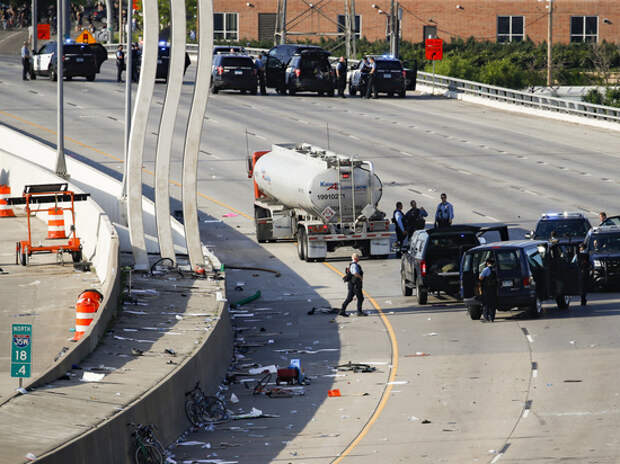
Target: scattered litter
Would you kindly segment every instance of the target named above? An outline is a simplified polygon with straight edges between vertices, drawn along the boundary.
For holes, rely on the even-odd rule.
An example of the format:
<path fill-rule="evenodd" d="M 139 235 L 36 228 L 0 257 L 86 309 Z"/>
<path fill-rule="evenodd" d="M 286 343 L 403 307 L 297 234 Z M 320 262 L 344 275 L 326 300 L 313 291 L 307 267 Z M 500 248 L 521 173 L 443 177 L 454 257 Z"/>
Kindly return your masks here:
<path fill-rule="evenodd" d="M 235 393 L 231 393 L 230 400 L 233 403 L 238 403 L 239 401 L 239 399 Z"/>
<path fill-rule="evenodd" d="M 392 303 L 392 301 L 390 300 L 385 300 L 385 303 L 391 305 Z"/>
<path fill-rule="evenodd" d="M 376 371 L 375 367 L 368 364 L 358 363 L 352 363 L 350 360 L 348 363 L 336 366 L 336 369 L 340 371 L 352 371 L 356 373 L 367 373 Z"/>
<path fill-rule="evenodd" d="M 194 446 L 203 445 L 207 444 L 205 442 L 197 441 L 188 441 L 184 442 L 178 443 L 178 446 Z"/>
<path fill-rule="evenodd" d="M 269 365 L 267 366 L 262 366 L 255 368 L 249 369 L 248 373 L 251 375 L 255 375 L 265 373 L 277 374 L 278 369 L 276 365 Z"/>
<path fill-rule="evenodd" d="M 328 397 L 341 397 L 341 393 L 339 389 L 335 389 L 331 390 L 328 390 Z"/>
<path fill-rule="evenodd" d="M 30 461 L 33 461 L 37 459 L 36 455 L 35 455 L 32 453 L 27 453 L 25 456 L 26 459 Z"/>
<path fill-rule="evenodd" d="M 157 290 L 153 289 L 133 289 L 132 288 L 131 293 L 144 294 L 152 295 L 156 295 L 158 294 Z"/>
<path fill-rule="evenodd" d="M 316 354 L 322 352 L 332 352 L 339 351 L 339 349 L 333 348 L 327 348 L 315 350 L 299 349 L 292 348 L 290 349 L 284 349 L 274 350 L 274 351 L 279 353 L 298 354 Z"/>
<path fill-rule="evenodd" d="M 171 457 L 167 457 L 166 461 L 164 462 L 167 464 L 178 464 L 176 463 L 178 462 Z"/>
<path fill-rule="evenodd" d="M 419 357 L 430 356 L 430 353 L 421 352 L 417 352 L 414 354 L 405 355 L 404 357 Z"/>
<path fill-rule="evenodd" d="M 435 336 L 439 335 L 439 334 L 435 332 L 431 332 L 424 335 L 425 336 Z"/>
<path fill-rule="evenodd" d="M 288 292 L 286 292 L 281 295 L 285 296 L 293 296 L 293 294 Z"/>
<path fill-rule="evenodd" d="M 236 287 L 242 287 L 246 285 L 246 283 L 244 282 L 236 282 Z"/>
<path fill-rule="evenodd" d="M 131 354 L 135 356 L 142 356 L 144 352 L 141 350 L 137 348 L 132 348 L 131 350 Z"/>
<path fill-rule="evenodd" d="M 580 379 L 567 379 L 563 381 L 566 383 L 579 383 L 583 381 Z"/>
<path fill-rule="evenodd" d="M 102 380 L 105 376 L 105 374 L 103 373 L 97 373 L 93 372 L 85 371 L 82 376 L 81 381 L 86 382 L 98 382 Z"/>
<path fill-rule="evenodd" d="M 175 350 L 171 348 L 167 348 L 166 350 L 165 348 L 165 353 L 169 354 L 173 356 L 176 356 L 176 352 Z"/>
<path fill-rule="evenodd" d="M 137 329 L 125 328 L 122 330 L 125 332 L 135 332 L 139 331 Z"/>
<path fill-rule="evenodd" d="M 274 344 L 275 342 L 275 340 L 271 339 L 269 339 L 268 342 L 268 344 Z"/>
<path fill-rule="evenodd" d="M 421 424 L 429 424 L 432 422 L 429 420 L 425 419 L 421 421 Z"/>
<path fill-rule="evenodd" d="M 409 422 L 411 422 L 420 421 L 418 420 L 420 419 L 415 416 L 410 416 L 408 419 Z"/>
<path fill-rule="evenodd" d="M 222 292 L 221 291 L 217 291 L 216 294 L 216 301 L 221 302 L 227 302 L 228 300 L 224 297 Z"/>
<path fill-rule="evenodd" d="M 177 314 L 175 317 L 177 320 L 183 320 L 183 316 Z"/>
<path fill-rule="evenodd" d="M 28 284 L 23 284 L 19 285 L 20 287 L 35 286 L 39 285 L 41 282 L 38 280 L 36 280 Z"/>
<path fill-rule="evenodd" d="M 203 223 L 221 223 L 222 221 L 218 219 L 213 219 L 215 220 L 203 220 Z"/>
<path fill-rule="evenodd" d="M 571 340 L 569 343 L 574 345 L 576 342 L 577 341 Z"/>
<path fill-rule="evenodd" d="M 240 216 L 238 214 L 234 213 L 227 213 L 221 216 L 227 218 L 228 218 Z"/>
<path fill-rule="evenodd" d="M 274 414 L 269 414 L 265 413 L 261 410 L 253 407 L 251 411 L 248 413 L 236 415 L 231 416 L 231 419 L 235 420 L 239 420 L 255 418 L 277 418 L 281 416 Z"/>
<path fill-rule="evenodd" d="M 392 382 L 388 382 L 387 385 L 402 385 L 407 384 L 410 382 L 408 381 L 390 381 Z"/>
<path fill-rule="evenodd" d="M 147 313 L 143 311 L 134 311 L 125 309 L 124 312 L 127 313 L 137 315 L 146 315 Z"/>

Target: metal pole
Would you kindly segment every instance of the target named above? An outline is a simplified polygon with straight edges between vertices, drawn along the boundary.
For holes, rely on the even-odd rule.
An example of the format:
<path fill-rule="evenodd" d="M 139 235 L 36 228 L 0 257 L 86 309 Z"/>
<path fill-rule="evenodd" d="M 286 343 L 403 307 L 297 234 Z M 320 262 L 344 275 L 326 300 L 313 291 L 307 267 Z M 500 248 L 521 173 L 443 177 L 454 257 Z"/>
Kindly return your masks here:
<path fill-rule="evenodd" d="M 285 44 L 286 42 L 286 30 L 287 4 L 287 0 L 282 0 L 282 12 L 281 25 L 280 44 Z"/>
<path fill-rule="evenodd" d="M 38 21 L 37 0 L 32 0 L 32 4 L 31 8 L 32 12 L 32 21 L 31 19 L 33 31 L 32 38 L 32 53 L 36 53 L 38 47 L 37 43 L 38 35 Z"/>
<path fill-rule="evenodd" d="M 57 0 L 57 46 L 56 63 L 57 85 L 57 149 L 56 174 L 61 177 L 66 178 L 67 174 L 66 164 L 64 150 L 64 117 L 63 86 L 64 72 L 63 59 L 64 53 L 63 40 L 63 7 L 64 0 Z"/>
<path fill-rule="evenodd" d="M 356 42 L 356 21 L 355 4 L 355 0 L 351 0 L 351 16 L 353 25 L 352 30 L 353 28 L 352 39 L 352 53 L 354 57 L 357 57 Z"/>
<path fill-rule="evenodd" d="M 395 4 L 395 0 L 391 0 L 391 6 L 389 19 L 390 29 L 389 27 L 390 37 L 390 54 L 395 56 L 395 47 L 396 49 L 395 41 L 396 37 L 395 36 L 396 23 Z"/>
<path fill-rule="evenodd" d="M 125 118 L 124 141 L 124 164 L 122 184 L 122 191 L 121 198 L 126 198 L 127 192 L 127 169 L 128 163 L 129 141 L 131 129 L 132 99 L 132 72 L 133 62 L 131 46 L 132 42 L 132 17 L 133 15 L 132 0 L 128 0 L 127 36 L 126 54 L 125 87 Z M 119 36 L 119 43 L 122 43 L 122 36 Z"/>
<path fill-rule="evenodd" d="M 345 18 L 344 16 L 345 24 L 344 23 L 345 31 L 345 42 L 346 56 L 347 60 L 351 60 L 351 18 L 349 4 L 349 0 L 345 0 Z"/>
<path fill-rule="evenodd" d="M 400 52 L 400 29 L 403 11 L 400 7 L 400 3 L 396 1 L 395 12 L 395 46 L 393 55 L 398 59 Z"/>
<path fill-rule="evenodd" d="M 552 22 L 553 4 L 553 0 L 548 0 L 548 7 L 549 11 L 548 16 L 548 24 L 547 47 L 547 86 L 552 86 Z"/>
<path fill-rule="evenodd" d="M 123 30 L 122 25 L 122 0 L 119 0 L 118 22 L 118 43 L 122 43 Z"/>
<path fill-rule="evenodd" d="M 106 43 L 110 44 L 113 43 L 112 37 L 113 33 L 112 18 L 113 20 L 113 8 L 112 10 L 113 5 L 112 0 L 106 0 L 106 28 L 107 34 Z M 120 44 L 120 39 L 119 42 Z"/>
<path fill-rule="evenodd" d="M 435 83 L 435 60 L 433 60 L 433 80 L 432 91 L 432 95 L 434 95 Z"/>
<path fill-rule="evenodd" d="M 63 33 L 63 37 L 66 39 L 70 39 L 71 25 L 71 15 L 70 0 L 64 0 L 63 7 L 63 18 L 65 22 L 63 26 L 64 26 Z"/>

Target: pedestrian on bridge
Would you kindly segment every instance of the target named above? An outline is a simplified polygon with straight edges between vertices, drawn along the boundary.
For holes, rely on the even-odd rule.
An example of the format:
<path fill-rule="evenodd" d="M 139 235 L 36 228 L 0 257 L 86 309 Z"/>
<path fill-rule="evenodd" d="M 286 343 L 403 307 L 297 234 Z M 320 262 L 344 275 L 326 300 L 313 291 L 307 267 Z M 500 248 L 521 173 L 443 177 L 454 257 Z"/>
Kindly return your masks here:
<path fill-rule="evenodd" d="M 347 75 L 347 63 L 344 56 L 340 56 L 339 60 L 336 67 L 336 74 L 338 95 L 342 98 L 346 98 L 345 95 L 345 91 Z"/>
<path fill-rule="evenodd" d="M 587 302 L 587 292 L 590 285 L 591 277 L 591 266 L 590 259 L 589 255 L 585 249 L 585 245 L 583 243 L 579 243 L 579 250 L 576 256 L 576 258 L 579 274 L 579 283 L 581 299 L 581 306 L 586 306 Z"/>
<path fill-rule="evenodd" d="M 495 318 L 498 298 L 497 291 L 498 286 L 497 281 L 497 275 L 494 268 L 495 263 L 493 258 L 488 258 L 486 261 L 486 266 L 480 274 L 479 279 L 481 283 L 483 302 L 483 322 L 494 322 Z"/>
<path fill-rule="evenodd" d="M 23 45 L 21 49 L 21 56 L 23 69 L 22 70 L 22 80 L 28 80 L 28 74 L 32 79 L 32 72 L 30 62 L 30 58 L 31 56 L 27 41 L 24 41 Z"/>
<path fill-rule="evenodd" d="M 400 256 L 407 234 L 405 224 L 405 216 L 403 212 L 403 203 L 399 201 L 395 204 L 396 208 L 393 213 L 392 220 L 395 226 L 395 230 L 397 238 L 396 244 L 397 248 L 397 256 Z"/>
<path fill-rule="evenodd" d="M 447 201 L 447 196 L 445 193 L 441 193 L 441 202 L 438 204 L 435 215 L 435 227 L 447 227 L 451 225 L 454 217 L 454 213 L 452 204 Z"/>
<path fill-rule="evenodd" d="M 410 208 L 405 214 L 405 222 L 408 240 L 411 240 L 411 237 L 416 230 L 423 230 L 425 227 L 425 219 L 423 219 L 429 215 L 422 205 L 419 209 L 415 200 L 410 200 Z"/>
<path fill-rule="evenodd" d="M 266 84 L 265 65 L 262 54 L 259 54 L 255 61 L 255 65 L 257 70 L 257 74 L 260 91 L 261 95 L 267 95 L 266 88 Z"/>
<path fill-rule="evenodd" d="M 359 263 L 359 256 L 357 253 L 353 253 L 351 257 L 352 261 L 346 269 L 346 273 L 343 279 L 347 284 L 348 291 L 347 296 L 340 309 L 339 315 L 345 317 L 349 316 L 346 312 L 346 308 L 355 296 L 357 300 L 357 312 L 358 316 L 367 316 L 367 313 L 362 310 L 362 304 L 364 300 L 363 291 L 363 271 L 361 266 Z"/>
<path fill-rule="evenodd" d="M 123 50 L 123 46 L 119 45 L 115 54 L 116 58 L 117 76 L 117 82 L 122 82 L 122 71 L 126 69 L 125 60 L 125 54 Z"/>
<path fill-rule="evenodd" d="M 377 98 L 376 82 L 377 64 L 373 56 L 369 57 L 369 65 L 370 69 L 369 69 L 367 82 L 366 87 L 366 91 L 365 98 Z"/>

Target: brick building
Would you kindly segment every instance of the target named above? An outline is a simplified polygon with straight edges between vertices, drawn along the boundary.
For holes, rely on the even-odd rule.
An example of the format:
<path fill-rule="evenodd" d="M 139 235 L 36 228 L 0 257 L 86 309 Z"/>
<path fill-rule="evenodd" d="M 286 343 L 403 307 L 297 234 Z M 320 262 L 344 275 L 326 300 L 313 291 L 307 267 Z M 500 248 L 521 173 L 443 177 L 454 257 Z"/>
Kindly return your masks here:
<path fill-rule="evenodd" d="M 448 40 L 453 37 L 468 38 L 472 36 L 480 40 L 505 41 L 523 40 L 526 36 L 537 42 L 546 41 L 548 26 L 548 0 L 399 0 L 402 9 L 401 36 L 404 40 L 418 42 L 432 35 Z M 604 40 L 620 44 L 620 0 L 553 0 L 553 42 L 560 43 Z M 274 35 L 277 20 L 278 0 L 214 0 L 215 39 L 256 39 L 271 40 Z M 337 34 L 344 23 L 345 0 L 288 0 L 287 11 L 288 42 L 301 38 L 316 38 L 315 32 Z M 371 41 L 386 37 L 387 23 L 391 0 L 355 0 L 356 28 L 359 34 Z"/>

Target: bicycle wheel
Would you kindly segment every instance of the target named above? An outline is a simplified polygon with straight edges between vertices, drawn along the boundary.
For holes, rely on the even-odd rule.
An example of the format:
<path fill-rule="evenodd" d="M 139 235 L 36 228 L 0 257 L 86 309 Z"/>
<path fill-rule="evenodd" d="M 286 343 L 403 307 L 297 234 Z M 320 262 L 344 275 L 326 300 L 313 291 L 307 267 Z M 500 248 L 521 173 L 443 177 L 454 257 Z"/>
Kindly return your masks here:
<path fill-rule="evenodd" d="M 200 426 L 203 421 L 203 411 L 201 406 L 190 399 L 185 402 L 185 407 L 186 415 L 191 424 L 195 426 Z"/>
<path fill-rule="evenodd" d="M 154 446 L 150 444 L 139 444 L 135 454 L 135 464 L 163 464 L 163 457 L 160 451 Z"/>
<path fill-rule="evenodd" d="M 210 422 L 208 423 L 223 421 L 228 419 L 228 414 L 225 405 L 221 400 L 216 397 L 212 396 L 207 396 L 204 401 L 204 405 L 203 416 L 202 418 L 204 422 Z"/>

